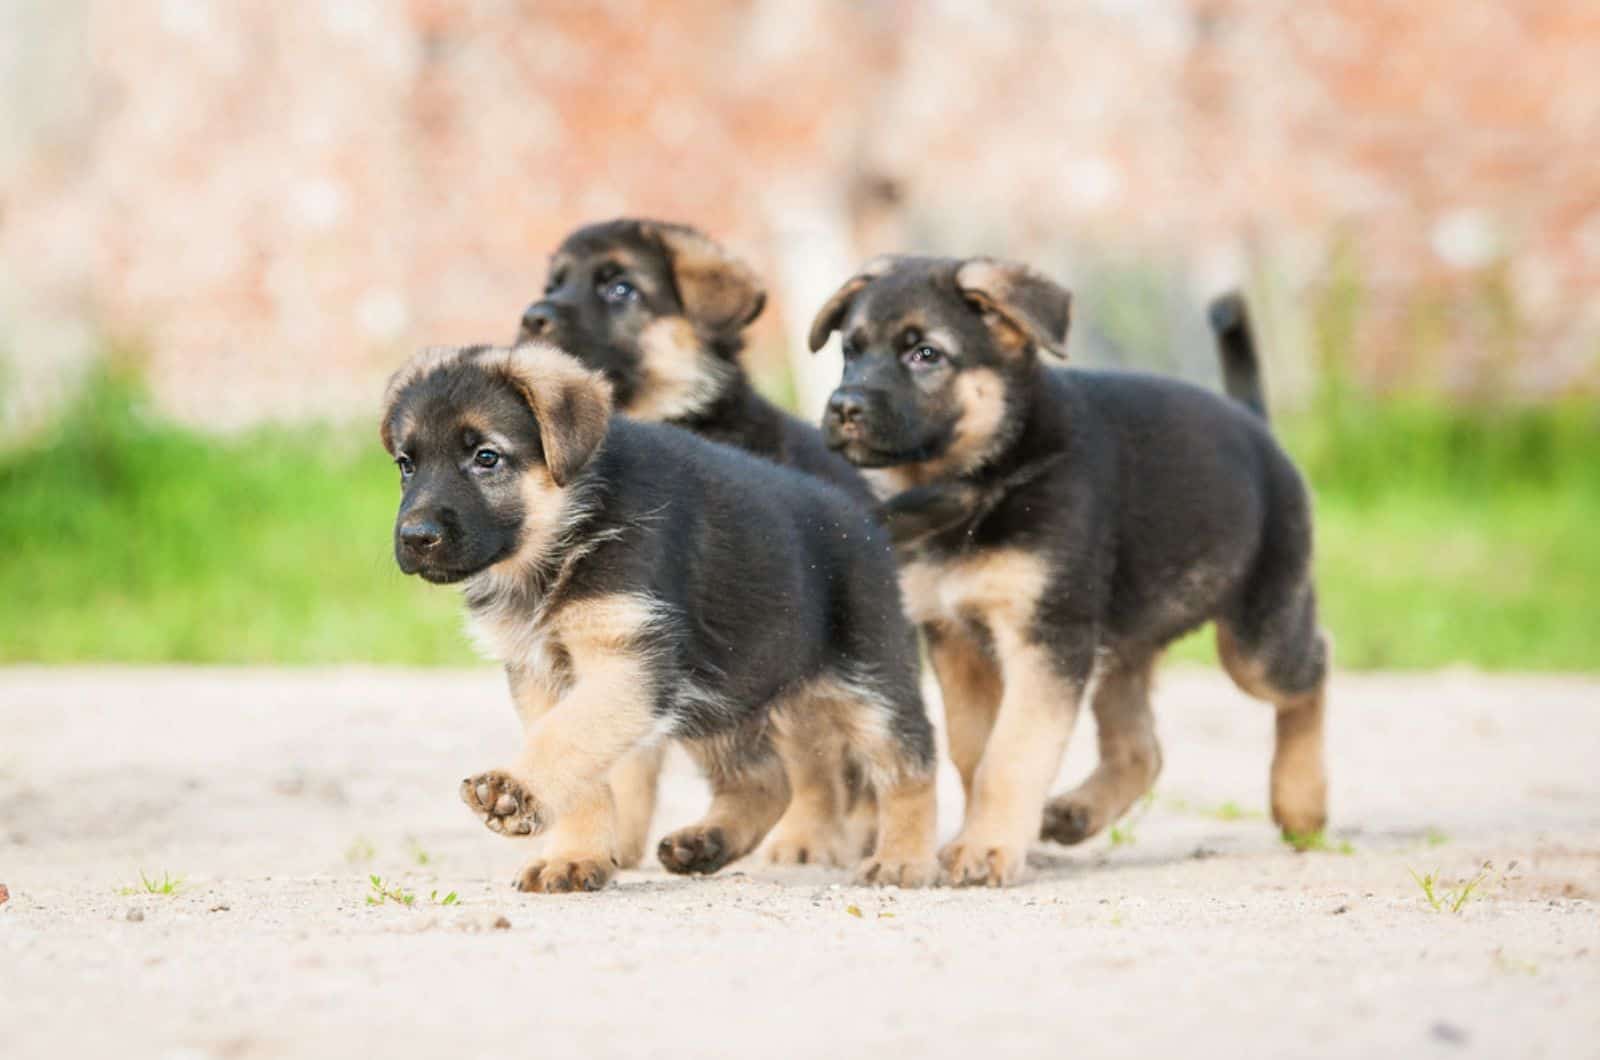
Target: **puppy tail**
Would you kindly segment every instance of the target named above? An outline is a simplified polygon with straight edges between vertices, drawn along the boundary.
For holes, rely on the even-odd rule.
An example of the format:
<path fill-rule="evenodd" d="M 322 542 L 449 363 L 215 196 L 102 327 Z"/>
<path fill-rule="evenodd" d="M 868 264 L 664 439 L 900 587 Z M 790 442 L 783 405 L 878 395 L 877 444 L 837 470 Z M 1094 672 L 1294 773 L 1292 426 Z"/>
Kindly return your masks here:
<path fill-rule="evenodd" d="M 1222 365 L 1225 390 L 1231 398 L 1250 409 L 1264 421 L 1269 419 L 1264 396 L 1259 360 L 1245 302 L 1241 292 L 1231 291 L 1215 299 L 1209 307 L 1209 320 L 1216 337 Z"/>

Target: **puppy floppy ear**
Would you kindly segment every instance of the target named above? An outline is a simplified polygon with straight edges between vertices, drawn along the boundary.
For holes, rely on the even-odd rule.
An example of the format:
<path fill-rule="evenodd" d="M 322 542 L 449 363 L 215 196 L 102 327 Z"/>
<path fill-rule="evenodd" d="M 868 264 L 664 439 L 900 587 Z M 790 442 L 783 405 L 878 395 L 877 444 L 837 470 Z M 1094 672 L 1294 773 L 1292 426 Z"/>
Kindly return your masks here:
<path fill-rule="evenodd" d="M 815 316 L 809 332 L 808 341 L 810 350 L 814 353 L 820 350 L 833 331 L 837 330 L 856 295 L 874 280 L 890 272 L 901 257 L 896 255 L 881 255 L 870 260 L 849 280 L 832 295 Z"/>
<path fill-rule="evenodd" d="M 607 434 L 612 405 L 611 389 L 604 377 L 583 367 L 577 360 L 550 345 L 524 344 L 507 352 L 506 374 L 535 414 L 547 469 L 557 487 L 566 487 L 589 462 Z"/>
<path fill-rule="evenodd" d="M 956 284 L 965 299 L 981 312 L 994 329 L 1017 345 L 1044 349 L 1065 359 L 1071 312 L 1071 294 L 1048 278 L 1022 264 L 977 257 L 964 262 L 956 271 Z"/>
<path fill-rule="evenodd" d="M 764 309 L 766 292 L 752 270 L 698 230 L 683 225 L 648 223 L 643 227 L 658 241 L 670 264 L 678 294 L 686 316 L 699 327 L 713 334 L 739 330 L 754 321 Z"/>

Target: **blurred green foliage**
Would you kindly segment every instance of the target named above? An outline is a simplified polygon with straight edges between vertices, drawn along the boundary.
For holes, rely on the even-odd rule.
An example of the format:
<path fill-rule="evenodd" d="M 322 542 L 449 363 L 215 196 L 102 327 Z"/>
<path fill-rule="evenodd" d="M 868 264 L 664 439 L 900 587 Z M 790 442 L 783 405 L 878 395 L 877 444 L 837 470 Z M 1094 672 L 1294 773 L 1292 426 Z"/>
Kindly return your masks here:
<path fill-rule="evenodd" d="M 108 368 L 94 377 L 55 428 L 26 447 L 0 455 L 0 660 L 62 662 L 78 660 L 325 663 L 349 660 L 426 664 L 470 661 L 455 593 L 403 578 L 391 558 L 389 532 L 398 495 L 398 478 L 372 431 L 266 428 L 228 437 L 199 434 L 151 417 L 133 373 Z"/>
<path fill-rule="evenodd" d="M 273 427 L 225 437 L 191 431 L 150 416 L 134 371 L 107 369 L 95 377 L 53 429 L 0 459 L 0 661 L 371 662 L 434 664 L 470 661 L 455 592 L 400 576 L 389 551 L 398 479 L 371 430 Z M 1490 668 L 1600 670 L 1595 601 L 1600 600 L 1600 423 L 1593 406 L 1570 404 L 1515 409 L 1462 409 L 1423 399 L 1375 399 L 1330 382 L 1318 402 L 1280 428 L 1317 492 L 1319 586 L 1341 666 L 1414 668 L 1463 663 Z M 1209 635 L 1181 644 L 1180 656 L 1209 657 Z"/>

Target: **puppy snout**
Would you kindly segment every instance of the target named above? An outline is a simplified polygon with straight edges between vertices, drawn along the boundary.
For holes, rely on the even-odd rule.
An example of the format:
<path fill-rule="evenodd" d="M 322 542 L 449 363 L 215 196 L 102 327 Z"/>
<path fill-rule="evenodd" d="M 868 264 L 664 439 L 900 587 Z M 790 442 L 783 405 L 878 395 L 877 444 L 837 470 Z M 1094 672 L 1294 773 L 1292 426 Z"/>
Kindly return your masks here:
<path fill-rule="evenodd" d="M 827 415 L 831 424 L 839 428 L 859 431 L 866 412 L 867 404 L 865 396 L 858 391 L 841 389 L 835 391 L 830 397 L 827 407 Z"/>
<path fill-rule="evenodd" d="M 547 338 L 555 329 L 557 321 L 555 308 L 547 302 L 540 301 L 532 304 L 525 311 L 521 319 L 519 337 L 524 340 L 531 339 Z"/>
<path fill-rule="evenodd" d="M 439 546 L 443 539 L 444 533 L 442 526 L 433 519 L 424 518 L 409 521 L 401 525 L 398 534 L 401 545 L 409 552 L 417 556 L 425 555 Z"/>

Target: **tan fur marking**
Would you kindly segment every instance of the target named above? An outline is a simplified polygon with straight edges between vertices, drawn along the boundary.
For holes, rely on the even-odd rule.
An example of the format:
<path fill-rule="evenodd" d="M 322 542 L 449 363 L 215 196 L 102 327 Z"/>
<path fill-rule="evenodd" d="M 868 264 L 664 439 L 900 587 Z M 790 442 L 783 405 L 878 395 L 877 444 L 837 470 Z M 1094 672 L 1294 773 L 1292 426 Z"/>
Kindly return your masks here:
<path fill-rule="evenodd" d="M 862 836 L 845 827 L 850 798 L 845 785 L 844 764 L 853 746 L 879 746 L 883 741 L 882 716 L 862 704 L 860 693 L 831 682 L 818 682 L 786 697 L 773 708 L 774 741 L 794 792 L 789 807 L 772 833 L 767 855 L 773 862 L 784 864 L 816 863 L 839 866 L 852 863 L 860 856 Z M 895 764 L 886 762 L 874 766 L 874 771 L 887 776 L 899 771 Z"/>
<path fill-rule="evenodd" d="M 734 373 L 734 367 L 709 350 L 686 318 L 674 316 L 661 318 L 646 326 L 640 336 L 641 364 L 645 378 L 624 412 L 634 418 L 655 421 L 671 421 L 695 415 L 710 407 L 724 392 Z"/>
<path fill-rule="evenodd" d="M 616 852 L 620 868 L 638 867 L 643 857 L 655 811 L 659 776 L 665 751 L 665 744 L 658 742 L 637 747 L 627 753 L 610 771 L 608 780 L 616 805 Z"/>
<path fill-rule="evenodd" d="M 961 779 L 965 795 L 970 801 L 974 777 L 1000 706 L 1003 688 L 997 664 L 980 643 L 958 628 L 946 626 L 928 641 L 929 657 L 939 681 L 945 710 L 947 740 L 951 757 Z"/>
<path fill-rule="evenodd" d="M 929 774 L 903 776 L 880 793 L 877 847 L 857 870 L 856 880 L 863 883 L 909 887 L 922 887 L 933 883 L 936 875 L 937 811 L 934 777 Z"/>
<path fill-rule="evenodd" d="M 973 618 L 988 625 L 998 621 L 1018 625 L 1031 617 L 1046 587 L 1050 571 L 1044 557 L 1018 549 L 994 549 L 940 563 L 919 559 L 906 564 L 900 570 L 900 582 L 908 614 L 917 624 L 928 622 L 961 623 Z"/>
<path fill-rule="evenodd" d="M 828 748 L 823 760 L 836 766 L 848 751 L 864 764 L 878 797 L 878 824 L 875 851 L 858 867 L 857 881 L 882 885 L 923 886 L 932 882 L 935 871 L 936 804 L 932 771 L 919 762 L 906 759 L 902 746 L 889 729 L 885 707 L 861 689 L 829 678 L 805 686 L 775 705 L 772 716 L 780 736 L 796 742 L 809 734 L 831 732 L 836 743 Z"/>

